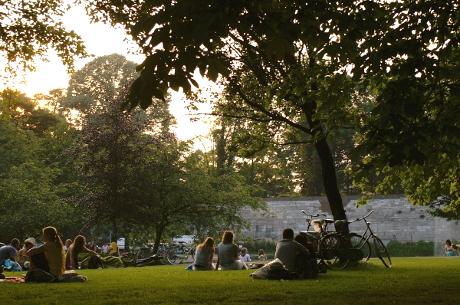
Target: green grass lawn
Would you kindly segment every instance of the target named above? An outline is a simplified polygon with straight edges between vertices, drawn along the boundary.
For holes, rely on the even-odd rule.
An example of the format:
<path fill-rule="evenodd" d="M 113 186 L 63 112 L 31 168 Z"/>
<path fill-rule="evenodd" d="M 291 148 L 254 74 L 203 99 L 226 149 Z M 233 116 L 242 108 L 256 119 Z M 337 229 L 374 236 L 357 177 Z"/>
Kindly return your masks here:
<path fill-rule="evenodd" d="M 48 284 L 22 284 L 0 283 L 0 305 L 29 304 L 213 304 L 312 304 L 316 305 L 351 304 L 456 304 L 460 298 L 460 258 L 404 258 L 394 259 L 394 268 L 386 269 L 379 261 L 375 260 L 351 270 L 343 271 L 331 271 L 326 274 L 321 274 L 318 279 L 299 281 L 278 281 L 254 280 L 248 276 L 252 271 L 194 272 L 184 270 L 184 266 L 157 266 L 137 268 L 93 270 L 82 270 L 81 274 L 87 275 L 89 279 L 86 283 Z"/>

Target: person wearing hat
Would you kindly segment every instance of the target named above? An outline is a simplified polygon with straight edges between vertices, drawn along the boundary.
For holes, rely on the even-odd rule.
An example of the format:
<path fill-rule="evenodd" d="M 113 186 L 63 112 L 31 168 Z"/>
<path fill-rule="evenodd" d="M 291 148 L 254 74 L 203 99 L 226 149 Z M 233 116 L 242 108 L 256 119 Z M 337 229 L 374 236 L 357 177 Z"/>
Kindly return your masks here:
<path fill-rule="evenodd" d="M 18 255 L 17 261 L 25 270 L 29 269 L 30 265 L 30 257 L 27 255 L 27 251 L 32 248 L 36 245 L 36 239 L 32 237 L 28 237 L 24 242 L 23 247 L 19 250 Z"/>

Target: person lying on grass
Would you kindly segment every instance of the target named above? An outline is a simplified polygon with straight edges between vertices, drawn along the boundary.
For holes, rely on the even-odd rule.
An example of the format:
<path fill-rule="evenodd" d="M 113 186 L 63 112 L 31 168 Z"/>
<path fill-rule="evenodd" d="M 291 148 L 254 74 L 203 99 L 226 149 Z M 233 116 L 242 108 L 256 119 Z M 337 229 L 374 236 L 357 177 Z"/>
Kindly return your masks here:
<path fill-rule="evenodd" d="M 239 259 L 238 250 L 238 246 L 232 242 L 234 237 L 233 232 L 229 231 L 225 231 L 223 234 L 222 239 L 217 248 L 218 255 L 218 259 L 216 265 L 215 270 L 218 270 L 219 266 L 221 266 L 221 270 L 237 270 L 248 269 L 245 263 L 241 262 Z"/>
<path fill-rule="evenodd" d="M 86 247 L 86 239 L 85 237 L 81 235 L 77 235 L 74 240 L 73 242 L 69 247 L 66 254 L 66 268 L 67 270 L 78 269 L 79 265 L 78 264 L 78 255 L 81 253 L 88 253 L 91 257 L 95 257 L 99 259 L 100 260 L 99 256 L 95 251 L 91 250 Z"/>

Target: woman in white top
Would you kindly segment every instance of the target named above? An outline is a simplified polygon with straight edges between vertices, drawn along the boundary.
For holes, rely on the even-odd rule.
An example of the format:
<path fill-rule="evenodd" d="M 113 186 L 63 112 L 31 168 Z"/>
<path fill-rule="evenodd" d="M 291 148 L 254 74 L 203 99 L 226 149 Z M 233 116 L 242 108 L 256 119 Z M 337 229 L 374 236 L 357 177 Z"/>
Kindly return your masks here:
<path fill-rule="evenodd" d="M 212 261 L 214 253 L 214 241 L 212 237 L 207 237 L 203 243 L 199 244 L 196 248 L 195 258 L 193 266 L 193 270 L 212 270 L 214 269 L 212 263 Z"/>
<path fill-rule="evenodd" d="M 217 249 L 218 253 L 218 260 L 215 268 L 217 271 L 220 265 L 222 270 L 236 270 L 247 269 L 247 266 L 239 259 L 238 250 L 238 246 L 233 243 L 233 233 L 230 231 L 225 231 L 222 238 L 222 242 L 218 245 Z"/>

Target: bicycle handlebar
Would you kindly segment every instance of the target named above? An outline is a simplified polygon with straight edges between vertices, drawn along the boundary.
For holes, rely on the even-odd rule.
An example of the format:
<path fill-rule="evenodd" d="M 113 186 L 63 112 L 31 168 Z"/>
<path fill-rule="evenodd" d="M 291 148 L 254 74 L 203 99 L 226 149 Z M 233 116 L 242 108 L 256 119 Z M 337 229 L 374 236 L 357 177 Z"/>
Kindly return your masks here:
<path fill-rule="evenodd" d="M 369 213 L 362 217 L 358 218 L 356 218 L 355 220 L 348 222 L 350 223 L 358 221 L 364 220 L 371 215 L 374 211 L 375 210 L 371 210 Z"/>
<path fill-rule="evenodd" d="M 319 217 L 321 216 L 325 217 L 328 215 L 320 213 L 316 214 L 308 214 L 305 210 L 301 210 L 302 213 L 307 216 L 311 218 L 315 217 Z"/>

